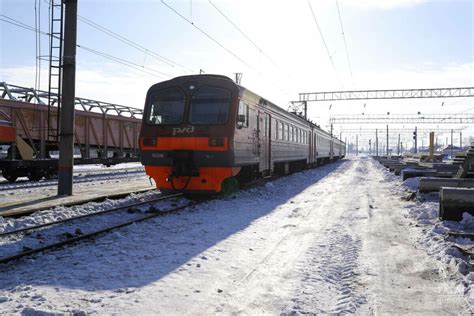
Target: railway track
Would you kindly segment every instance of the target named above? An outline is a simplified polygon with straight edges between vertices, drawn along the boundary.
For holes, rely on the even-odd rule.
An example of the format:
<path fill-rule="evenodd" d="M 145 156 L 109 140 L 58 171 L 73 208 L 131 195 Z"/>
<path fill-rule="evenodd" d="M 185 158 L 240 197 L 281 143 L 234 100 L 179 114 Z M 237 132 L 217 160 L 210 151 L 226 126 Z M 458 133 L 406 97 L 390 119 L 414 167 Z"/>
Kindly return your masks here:
<path fill-rule="evenodd" d="M 85 175 L 81 176 L 75 175 L 73 179 L 74 183 L 85 183 L 94 180 L 94 181 L 109 180 L 125 178 L 141 174 L 145 175 L 143 170 L 126 170 L 128 171 L 108 172 L 103 172 L 95 174 Z M 57 185 L 57 180 L 46 180 L 39 182 L 34 182 L 25 180 L 25 181 L 13 183 L 6 182 L 0 183 L 0 192 L 15 190 L 20 189 L 25 189 L 38 188 Z"/>
<path fill-rule="evenodd" d="M 153 203 L 169 200 L 180 196 L 183 194 L 174 194 L 159 197 L 155 199 L 128 204 L 124 206 L 116 207 L 110 209 L 60 220 L 0 233 L 0 241 L 8 237 L 23 235 L 30 236 L 32 231 L 40 231 L 46 227 L 69 223 L 82 219 L 96 217 L 115 212 L 125 211 L 128 213 L 134 213 L 139 214 L 135 217 L 127 220 L 123 220 L 118 223 L 97 229 L 83 234 L 81 228 L 76 228 L 74 235 L 70 233 L 61 236 L 55 235 L 52 238 L 60 239 L 65 236 L 67 237 L 62 240 L 51 242 L 47 244 L 32 248 L 24 246 L 22 250 L 13 254 L 9 254 L 0 258 L 0 264 L 4 264 L 13 261 L 32 255 L 55 249 L 81 241 L 90 239 L 94 237 L 111 231 L 123 227 L 136 223 L 148 220 L 156 217 L 168 215 L 178 212 L 184 209 L 197 204 L 197 202 L 190 202 L 183 205 L 178 205 L 164 211 L 157 209 Z M 146 205 L 151 205 L 146 213 L 135 212 L 135 207 Z M 87 227 L 88 222 L 82 224 L 83 227 Z"/>

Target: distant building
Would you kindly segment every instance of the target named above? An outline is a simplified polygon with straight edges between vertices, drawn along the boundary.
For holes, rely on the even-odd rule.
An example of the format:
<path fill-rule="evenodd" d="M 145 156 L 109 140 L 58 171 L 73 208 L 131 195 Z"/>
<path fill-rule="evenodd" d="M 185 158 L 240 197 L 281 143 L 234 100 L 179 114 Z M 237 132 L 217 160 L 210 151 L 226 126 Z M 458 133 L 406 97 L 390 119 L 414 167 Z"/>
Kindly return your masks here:
<path fill-rule="evenodd" d="M 465 151 L 465 149 L 457 146 L 453 146 L 449 145 L 443 149 L 443 154 L 450 156 L 452 152 L 454 156 L 457 153 Z"/>

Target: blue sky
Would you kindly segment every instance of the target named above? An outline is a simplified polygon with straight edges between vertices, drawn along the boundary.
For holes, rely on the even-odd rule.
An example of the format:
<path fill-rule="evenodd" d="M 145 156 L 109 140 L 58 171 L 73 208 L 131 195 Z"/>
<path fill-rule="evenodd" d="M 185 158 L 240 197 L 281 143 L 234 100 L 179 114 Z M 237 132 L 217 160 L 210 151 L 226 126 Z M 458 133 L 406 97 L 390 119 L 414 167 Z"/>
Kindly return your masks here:
<path fill-rule="evenodd" d="M 347 1 L 339 0 L 350 53 L 353 60 L 354 70 L 389 68 L 402 65 L 413 66 L 422 65 L 429 62 L 437 64 L 460 63 L 470 63 L 473 59 L 473 2 L 468 0 L 440 1 L 429 1 L 414 5 L 402 5 L 389 9 L 382 9 L 369 6 L 346 6 Z M 206 39 L 167 8 L 158 0 L 137 1 L 79 0 L 79 14 L 96 22 L 122 35 L 170 57 L 176 55 L 176 49 L 192 50 L 194 44 L 201 48 Z M 3 22 L 1 26 L 2 44 L 2 66 L 22 66 L 34 63 L 34 34 Z M 321 11 L 325 15 L 316 13 L 330 50 L 336 53 L 336 58 L 343 57 L 337 68 L 344 69 L 344 48 L 341 44 L 340 28 L 334 1 L 327 1 L 328 7 Z M 80 22 L 78 36 L 78 42 L 112 54 L 120 50 L 128 50 L 126 46 Z M 192 6 L 194 20 L 206 19 L 205 25 L 210 25 L 209 32 L 217 37 L 221 30 L 231 30 L 230 37 L 239 37 L 218 14 L 207 1 L 193 1 Z M 0 6 L 2 14 L 15 18 L 34 27 L 34 0 L 2 0 Z M 250 29 L 243 12 L 253 6 L 246 1 L 241 9 L 228 1 L 213 1 L 218 5 L 241 25 L 251 35 L 257 33 Z M 283 23 L 293 23 L 299 18 L 312 19 L 305 1 L 280 1 L 280 3 L 298 3 L 302 16 L 287 16 Z M 261 11 L 263 23 L 281 23 L 276 19 L 272 19 L 272 3 L 264 0 L 267 13 Z M 168 3 L 179 9 L 186 17 L 190 17 L 190 1 L 169 1 Z M 43 28 L 47 25 L 47 4 L 43 0 L 40 5 L 43 12 Z M 132 49 L 129 54 L 123 54 L 127 59 L 135 60 L 139 57 Z M 319 41 L 319 36 L 314 28 L 314 37 L 307 40 Z M 284 46 L 285 42 L 283 37 L 280 45 Z M 185 59 L 180 57 L 180 61 L 186 63 Z M 277 11 L 276 17 L 282 17 Z M 84 56 L 88 61 L 92 58 Z"/>
<path fill-rule="evenodd" d="M 197 31 L 158 0 L 78 0 L 79 14 L 133 41 L 194 71 L 201 69 L 209 73 L 218 73 L 231 76 L 233 72 L 244 72 L 242 84 L 285 108 L 289 100 L 296 100 L 298 92 L 322 91 L 357 88 L 403 88 L 473 86 L 474 42 L 474 1 L 470 0 L 382 0 L 338 0 L 354 75 L 351 79 L 339 21 L 335 0 L 310 0 L 337 70 L 337 76 L 333 69 L 311 14 L 307 0 L 212 1 L 261 48 L 265 55 L 261 53 L 222 17 L 209 1 L 171 0 L 166 2 L 213 37 L 252 67 L 247 66 Z M 137 107 L 142 105 L 147 88 L 152 84 L 170 78 L 166 76 L 151 76 L 78 49 L 77 95 Z M 0 21 L 0 81 L 29 86 L 34 86 L 35 46 L 34 33 Z M 106 35 L 79 21 L 78 26 L 78 44 L 175 76 L 191 73 L 176 67 L 171 67 Z M 34 26 L 34 0 L 0 0 L 0 13 Z M 451 109 L 436 109 L 440 111 L 461 111 L 473 106 L 471 100 L 455 100 Z M 333 107 L 333 111 L 350 112 L 361 107 L 359 103 Z M 47 31 L 47 4 L 43 1 L 41 5 L 43 30 Z M 312 113 L 316 119 L 329 115 L 326 104 Z M 429 111 L 433 106 L 432 101 L 416 103 L 422 111 Z M 372 111 L 384 112 L 391 103 L 381 102 Z M 48 38 L 42 37 L 42 54 L 47 55 Z M 46 89 L 46 80 L 42 79 L 41 88 Z M 400 112 L 406 112 L 413 107 L 408 105 Z M 42 71 L 46 74 L 47 64 L 43 63 Z M 266 56 L 270 57 L 276 66 Z"/>

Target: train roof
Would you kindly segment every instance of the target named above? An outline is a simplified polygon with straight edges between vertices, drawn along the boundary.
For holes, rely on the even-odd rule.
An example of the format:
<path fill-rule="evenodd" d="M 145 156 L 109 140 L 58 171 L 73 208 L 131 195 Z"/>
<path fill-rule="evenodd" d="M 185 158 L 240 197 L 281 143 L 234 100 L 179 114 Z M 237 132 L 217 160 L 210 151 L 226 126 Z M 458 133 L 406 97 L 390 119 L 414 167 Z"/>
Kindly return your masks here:
<path fill-rule="evenodd" d="M 204 78 L 227 81 L 226 83 L 235 85 L 242 93 L 244 92 L 249 93 L 260 99 L 260 102 L 269 107 L 273 110 L 281 113 L 286 115 L 290 115 L 294 119 L 305 124 L 309 124 L 321 132 L 330 137 L 331 135 L 330 133 L 322 129 L 321 127 L 297 114 L 289 112 L 270 101 L 262 97 L 258 94 L 239 84 L 237 84 L 230 78 L 226 76 L 217 74 L 200 74 L 196 75 L 189 75 L 176 77 L 169 80 L 158 83 L 152 86 L 150 89 L 157 85 L 174 81 L 180 81 L 180 82 L 188 80 L 204 79 Z M 333 136 L 334 139 L 338 140 L 337 138 Z"/>
<path fill-rule="evenodd" d="M 266 99 L 265 99 L 254 92 L 244 87 L 245 86 L 238 85 L 240 89 L 261 98 L 262 102 L 267 106 L 268 106 L 274 110 L 284 114 L 289 115 L 294 119 L 298 120 L 302 123 L 309 124 L 316 129 L 317 129 L 325 135 L 330 137 L 331 135 L 330 133 L 324 130 L 318 125 L 308 120 L 301 116 L 294 113 L 288 111 L 270 101 Z M 333 136 L 333 138 L 342 142 L 342 141 L 338 139 L 339 138 Z"/>

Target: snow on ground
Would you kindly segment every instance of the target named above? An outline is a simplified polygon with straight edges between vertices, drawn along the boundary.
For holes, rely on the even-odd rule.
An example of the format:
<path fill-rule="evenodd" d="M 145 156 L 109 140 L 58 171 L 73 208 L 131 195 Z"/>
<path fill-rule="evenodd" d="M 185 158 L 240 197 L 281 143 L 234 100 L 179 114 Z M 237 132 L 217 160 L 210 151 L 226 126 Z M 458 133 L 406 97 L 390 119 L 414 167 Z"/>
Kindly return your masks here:
<path fill-rule="evenodd" d="M 97 170 L 87 171 L 83 171 L 75 174 L 74 179 L 74 196 L 69 201 L 73 199 L 84 199 L 91 195 L 96 196 L 111 194 L 119 192 L 126 192 L 129 190 L 138 190 L 153 186 L 149 178 L 145 173 L 142 167 L 126 168 L 124 165 L 124 169 L 114 169 L 97 173 Z M 57 180 L 44 180 L 36 182 L 28 181 L 12 183 L 4 183 L 0 184 L 0 211 L 8 210 L 25 206 L 26 207 L 34 205 L 38 207 L 47 203 L 54 203 L 52 198 L 57 196 Z M 69 199 L 61 199 L 65 201 Z"/>
<path fill-rule="evenodd" d="M 446 221 L 439 220 L 439 193 L 418 193 L 416 202 L 406 206 L 409 216 L 416 221 L 414 225 L 421 228 L 421 233 L 418 242 L 429 255 L 439 260 L 442 268 L 457 273 L 456 277 L 459 290 L 465 293 L 471 305 L 474 306 L 474 271 L 470 262 L 470 258 L 452 245 L 456 244 L 461 245 L 474 246 L 474 241 L 468 238 L 462 237 L 455 237 L 449 236 L 448 232 L 451 231 L 469 233 L 474 234 L 474 217 L 464 212 L 462 222 Z M 396 177 L 389 173 L 383 166 L 379 165 L 378 168 L 384 173 L 387 180 L 396 184 L 393 191 L 403 196 L 404 189 L 415 193 L 418 189 L 419 178 L 410 178 L 402 182 L 400 177 Z"/>
<path fill-rule="evenodd" d="M 125 314 L 261 314 L 355 313 L 360 314 L 469 314 L 469 291 L 459 281 L 459 273 L 421 247 L 423 230 L 409 214 L 409 207 L 417 203 L 400 199 L 402 185 L 369 159 L 351 159 L 292 175 L 266 184 L 239 192 L 228 198 L 210 201 L 178 214 L 159 218 L 124 228 L 90 241 L 0 267 L 0 312 L 31 314 L 38 312 L 56 313 Z"/>
<path fill-rule="evenodd" d="M 73 178 L 75 183 L 87 182 L 94 178 L 99 178 L 102 180 L 106 180 L 114 178 L 132 176 L 142 173 L 144 174 L 144 167 L 139 163 L 125 163 L 107 167 L 104 165 L 84 165 L 74 166 Z M 26 177 L 20 177 L 15 182 L 11 183 L 2 177 L 0 171 L 0 191 L 13 190 L 25 187 L 26 188 L 49 186 L 57 185 L 57 180 L 55 179 L 50 180 L 44 179 L 37 181 L 31 181 Z"/>

